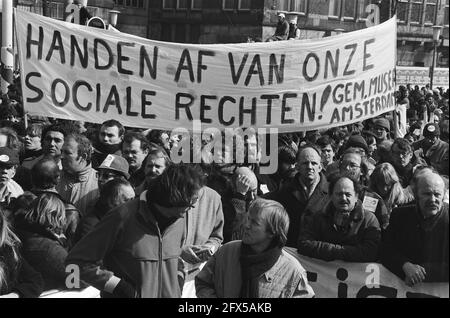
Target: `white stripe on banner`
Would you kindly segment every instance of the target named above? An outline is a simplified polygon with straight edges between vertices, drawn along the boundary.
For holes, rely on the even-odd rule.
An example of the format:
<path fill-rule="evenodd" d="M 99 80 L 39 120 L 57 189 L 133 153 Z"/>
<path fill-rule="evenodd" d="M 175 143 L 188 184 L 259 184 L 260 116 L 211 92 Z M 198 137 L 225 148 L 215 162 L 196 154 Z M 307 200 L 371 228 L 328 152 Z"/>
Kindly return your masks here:
<path fill-rule="evenodd" d="M 362 298 L 375 297 L 398 298 L 417 298 L 430 297 L 449 298 L 449 286 L 448 282 L 442 283 L 424 283 L 418 284 L 413 287 L 407 286 L 402 280 L 392 273 L 381 264 L 377 263 L 351 263 L 340 261 L 327 262 L 320 260 L 307 257 L 298 254 L 296 248 L 285 248 L 290 254 L 297 258 L 308 273 L 309 282 L 315 293 L 317 298 Z"/>

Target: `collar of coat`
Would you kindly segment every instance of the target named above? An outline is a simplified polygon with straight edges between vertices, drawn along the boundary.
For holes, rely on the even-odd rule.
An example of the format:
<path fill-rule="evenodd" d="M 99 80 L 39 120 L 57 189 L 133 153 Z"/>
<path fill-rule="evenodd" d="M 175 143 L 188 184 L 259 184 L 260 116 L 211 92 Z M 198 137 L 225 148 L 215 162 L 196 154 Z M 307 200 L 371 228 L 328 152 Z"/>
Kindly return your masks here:
<path fill-rule="evenodd" d="M 303 192 L 303 187 L 300 182 L 299 179 L 299 172 L 292 177 L 287 180 L 284 184 L 282 188 L 282 192 L 287 191 L 291 192 L 298 191 L 300 188 Z M 313 193 L 317 191 L 318 190 L 322 193 L 326 195 L 328 194 L 328 182 L 324 174 L 321 171 L 320 176 L 320 180 L 313 192 Z"/>
<path fill-rule="evenodd" d="M 364 215 L 363 212 L 363 206 L 362 202 L 358 199 L 353 210 L 351 211 L 350 216 L 351 222 L 357 223 L 362 220 Z M 329 202 L 327 208 L 326 206 L 325 215 L 333 222 L 334 218 L 334 214 L 336 210 L 332 202 Z"/>

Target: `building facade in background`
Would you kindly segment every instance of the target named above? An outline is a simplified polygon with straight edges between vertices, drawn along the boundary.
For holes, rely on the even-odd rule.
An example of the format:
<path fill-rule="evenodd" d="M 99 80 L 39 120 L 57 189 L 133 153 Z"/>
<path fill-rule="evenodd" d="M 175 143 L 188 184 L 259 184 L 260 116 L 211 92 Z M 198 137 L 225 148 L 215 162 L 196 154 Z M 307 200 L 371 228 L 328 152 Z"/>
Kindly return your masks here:
<path fill-rule="evenodd" d="M 68 0 L 15 0 L 16 7 L 22 10 L 31 12 L 50 17 L 55 19 L 62 20 L 66 17 L 65 10 L 68 4 L 73 3 L 78 1 Z M 109 11 L 113 9 L 114 5 L 114 0 L 87 0 L 87 10 L 92 16 L 96 16 L 102 18 L 107 24 L 109 20 Z"/>
<path fill-rule="evenodd" d="M 296 18 L 302 39 L 320 38 L 341 32 L 349 32 L 368 27 L 373 20 L 384 22 L 396 13 L 398 21 L 398 44 L 397 65 L 431 67 L 433 52 L 432 25 L 440 25 L 444 27 L 437 48 L 436 67 L 449 67 L 449 0 L 89 0 L 87 10 L 94 16 L 98 16 L 108 22 L 110 10 L 120 10 L 117 28 L 123 32 L 150 39 L 183 43 L 238 43 L 251 41 L 263 41 L 273 34 L 276 26 L 278 12 L 284 12 L 288 19 Z M 22 9 L 62 20 L 65 16 L 65 8 L 72 0 L 15 0 L 15 5 Z M 375 15 L 374 6 L 379 14 L 379 20 Z"/>
<path fill-rule="evenodd" d="M 436 67 L 449 67 L 449 0 L 398 0 L 397 5 L 398 33 L 398 51 L 397 56 L 398 60 L 397 64 L 401 66 L 423 66 L 427 67 L 431 66 L 433 57 L 433 52 L 432 25 L 440 25 L 444 27 L 441 34 L 441 38 L 437 46 L 437 50 Z"/>

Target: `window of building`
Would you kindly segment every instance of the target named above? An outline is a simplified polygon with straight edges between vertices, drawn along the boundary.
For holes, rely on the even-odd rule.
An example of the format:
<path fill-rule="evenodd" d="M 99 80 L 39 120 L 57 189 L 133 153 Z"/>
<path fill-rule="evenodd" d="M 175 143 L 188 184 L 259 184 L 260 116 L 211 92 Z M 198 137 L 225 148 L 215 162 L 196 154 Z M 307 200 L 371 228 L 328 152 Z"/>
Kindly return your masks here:
<path fill-rule="evenodd" d="M 330 2 L 335 2 L 336 0 L 331 1 L 327 0 L 312 0 L 314 1 L 309 1 L 308 6 L 308 14 L 316 14 L 326 16 L 328 16 L 330 11 Z"/>
<path fill-rule="evenodd" d="M 399 0 L 397 6 L 397 19 L 402 23 L 406 23 L 408 19 L 409 9 L 409 5 L 408 0 Z"/>
<path fill-rule="evenodd" d="M 343 9 L 342 11 L 342 15 L 345 20 L 353 20 L 356 18 L 357 6 L 357 1 L 353 0 L 342 0 L 343 4 L 342 5 Z"/>
<path fill-rule="evenodd" d="M 328 15 L 331 17 L 339 18 L 340 17 L 341 7 L 341 0 L 330 0 L 329 3 L 329 11 Z"/>
<path fill-rule="evenodd" d="M 279 10 L 281 11 L 294 12 L 302 14 L 306 14 L 307 4 L 307 0 L 280 0 L 279 3 Z"/>
<path fill-rule="evenodd" d="M 239 10 L 250 10 L 251 8 L 251 0 L 239 0 L 238 7 Z"/>
<path fill-rule="evenodd" d="M 235 1 L 233 0 L 223 0 L 223 10 L 234 10 L 235 8 Z"/>
<path fill-rule="evenodd" d="M 177 9 L 180 10 L 187 10 L 189 6 L 188 0 L 177 0 Z"/>
<path fill-rule="evenodd" d="M 23 11 L 30 12 L 34 12 L 34 8 L 30 5 L 28 5 L 18 4 L 17 7 L 17 9 L 19 9 Z"/>
<path fill-rule="evenodd" d="M 444 25 L 447 27 L 449 27 L 449 0 L 446 0 L 445 4 L 444 13 Z"/>
<path fill-rule="evenodd" d="M 59 19 L 61 20 L 64 19 L 64 14 L 65 8 L 63 3 L 52 2 L 51 4 L 50 2 L 50 14 L 52 18 Z"/>
<path fill-rule="evenodd" d="M 227 11 L 242 10 L 250 10 L 251 6 L 251 0 L 222 0 L 222 6 L 223 10 Z"/>
<path fill-rule="evenodd" d="M 177 4 L 177 0 L 163 0 L 163 9 L 175 9 Z"/>
<path fill-rule="evenodd" d="M 424 23 L 426 24 L 430 24 L 434 25 L 436 21 L 436 14 L 437 4 L 437 0 L 425 0 L 425 12 Z"/>
<path fill-rule="evenodd" d="M 423 2 L 419 0 L 413 0 L 412 2 L 411 0 L 411 5 L 410 9 L 411 11 L 410 18 L 410 22 L 416 24 L 421 24 L 422 20 L 423 6 Z"/>
<path fill-rule="evenodd" d="M 117 5 L 120 6 L 128 7 L 133 8 L 143 8 L 145 7 L 144 0 L 116 0 Z"/>
<path fill-rule="evenodd" d="M 358 15 L 359 19 L 364 20 L 366 19 L 370 12 L 366 12 L 366 10 L 367 6 L 371 4 L 371 0 L 358 0 Z"/>
<path fill-rule="evenodd" d="M 87 10 L 91 15 L 91 16 L 95 17 L 93 16 L 98 16 L 98 12 L 97 14 L 98 8 L 96 7 L 87 6 L 86 8 Z"/>
<path fill-rule="evenodd" d="M 191 3 L 191 8 L 194 10 L 201 10 L 202 8 L 202 0 L 192 0 Z"/>

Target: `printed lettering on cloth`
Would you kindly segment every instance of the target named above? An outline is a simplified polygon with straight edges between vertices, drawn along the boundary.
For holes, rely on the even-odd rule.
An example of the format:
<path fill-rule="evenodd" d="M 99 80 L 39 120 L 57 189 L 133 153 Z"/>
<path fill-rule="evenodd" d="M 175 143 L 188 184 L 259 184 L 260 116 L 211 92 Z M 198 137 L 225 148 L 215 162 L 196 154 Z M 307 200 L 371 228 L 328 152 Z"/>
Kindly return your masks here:
<path fill-rule="evenodd" d="M 407 84 L 423 86 L 430 83 L 430 67 L 418 67 L 398 66 L 396 69 L 396 81 L 397 87 L 401 85 L 407 86 Z M 449 88 L 449 70 L 446 68 L 434 68 L 433 80 L 434 86 L 438 87 L 441 86 L 445 88 Z"/>
<path fill-rule="evenodd" d="M 117 119 L 126 126 L 163 129 L 182 128 L 192 130 L 193 122 L 198 119 L 204 128 L 213 127 L 223 129 L 229 127 L 277 128 L 282 132 L 320 129 L 358 122 L 395 109 L 396 18 L 370 28 L 320 39 L 263 43 L 197 45 L 160 42 L 120 33 L 63 22 L 16 9 L 16 26 L 20 57 L 24 105 L 29 114 L 100 123 L 111 118 Z"/>
<path fill-rule="evenodd" d="M 409 287 L 402 280 L 379 263 L 352 263 L 340 261 L 327 262 L 297 254 L 296 248 L 285 248 L 290 254 L 297 258 L 308 273 L 308 280 L 315 293 L 317 298 L 365 298 L 374 297 L 397 298 L 449 298 L 449 286 L 448 282 L 438 283 L 424 283 L 418 284 L 413 287 Z"/>

